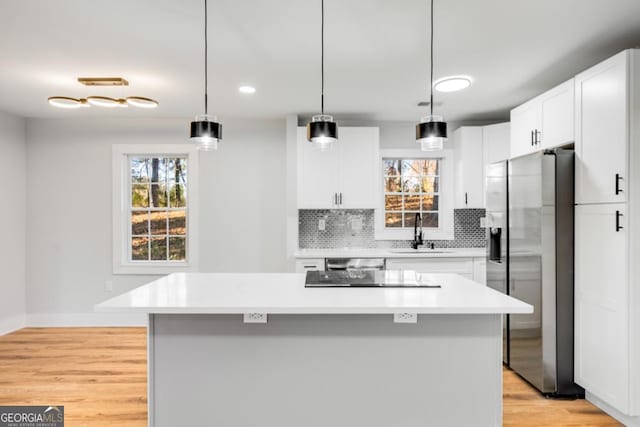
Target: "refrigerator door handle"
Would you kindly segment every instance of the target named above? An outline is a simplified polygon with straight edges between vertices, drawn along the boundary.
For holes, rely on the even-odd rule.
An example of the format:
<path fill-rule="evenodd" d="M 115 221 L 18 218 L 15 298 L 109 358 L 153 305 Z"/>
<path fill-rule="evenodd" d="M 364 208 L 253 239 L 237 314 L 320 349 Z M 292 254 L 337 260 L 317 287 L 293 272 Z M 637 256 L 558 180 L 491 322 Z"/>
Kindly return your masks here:
<path fill-rule="evenodd" d="M 620 220 L 623 215 L 619 210 L 616 210 L 616 232 L 618 232 L 624 228 L 624 227 L 620 225 Z"/>

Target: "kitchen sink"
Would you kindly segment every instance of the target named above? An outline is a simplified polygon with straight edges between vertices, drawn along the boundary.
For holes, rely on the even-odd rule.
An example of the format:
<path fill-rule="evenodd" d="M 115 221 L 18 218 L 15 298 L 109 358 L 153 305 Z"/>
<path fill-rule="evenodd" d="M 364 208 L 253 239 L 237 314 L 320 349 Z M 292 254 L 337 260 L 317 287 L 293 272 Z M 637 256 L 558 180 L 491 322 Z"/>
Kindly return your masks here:
<path fill-rule="evenodd" d="M 409 254 L 429 254 L 429 253 L 433 254 L 452 253 L 452 251 L 451 250 L 447 250 L 429 249 L 423 248 L 425 249 L 393 249 L 389 250 L 390 253 Z"/>

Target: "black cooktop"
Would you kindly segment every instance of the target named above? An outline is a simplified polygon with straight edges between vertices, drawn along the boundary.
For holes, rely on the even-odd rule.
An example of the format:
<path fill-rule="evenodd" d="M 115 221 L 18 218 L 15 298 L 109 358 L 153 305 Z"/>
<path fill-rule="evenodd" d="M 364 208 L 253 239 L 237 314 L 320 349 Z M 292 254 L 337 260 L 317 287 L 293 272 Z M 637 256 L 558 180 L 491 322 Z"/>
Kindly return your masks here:
<path fill-rule="evenodd" d="M 341 270 L 337 271 L 308 271 L 306 274 L 305 287 L 385 287 L 408 288 L 441 288 L 439 284 L 419 280 L 419 276 L 414 271 L 388 270 Z"/>

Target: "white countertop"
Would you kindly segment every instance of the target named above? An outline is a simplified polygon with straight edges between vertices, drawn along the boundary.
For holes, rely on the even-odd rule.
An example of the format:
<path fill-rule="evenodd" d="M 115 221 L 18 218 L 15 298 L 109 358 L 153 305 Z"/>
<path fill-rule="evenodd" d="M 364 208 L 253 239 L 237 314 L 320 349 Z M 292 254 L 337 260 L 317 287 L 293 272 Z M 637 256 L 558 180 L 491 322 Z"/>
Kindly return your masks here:
<path fill-rule="evenodd" d="M 447 314 L 532 313 L 532 306 L 455 274 L 422 274 L 423 278 L 441 284 L 441 288 L 304 288 L 305 275 L 294 273 L 174 273 L 132 290 L 95 306 L 96 311 L 159 313 L 208 313 L 242 314 L 249 313 L 284 314 L 377 314 L 394 313 Z"/>
<path fill-rule="evenodd" d="M 344 248 L 340 249 L 300 249 L 294 252 L 294 258 L 425 258 L 438 257 L 442 258 L 461 257 L 486 257 L 486 248 L 437 248 L 433 250 L 422 248 L 415 250 L 408 248 L 401 249 L 399 248 L 381 248 L 371 249 Z"/>

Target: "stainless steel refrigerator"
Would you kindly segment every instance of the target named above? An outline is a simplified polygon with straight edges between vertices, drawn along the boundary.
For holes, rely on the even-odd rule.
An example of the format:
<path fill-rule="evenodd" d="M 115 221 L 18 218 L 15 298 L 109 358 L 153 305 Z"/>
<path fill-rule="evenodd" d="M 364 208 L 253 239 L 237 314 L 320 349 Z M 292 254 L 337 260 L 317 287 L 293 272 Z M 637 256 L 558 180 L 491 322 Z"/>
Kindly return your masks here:
<path fill-rule="evenodd" d="M 485 228 L 487 235 L 486 280 L 487 286 L 508 295 L 508 183 L 508 161 L 501 161 L 487 166 L 485 183 L 486 203 Z M 503 318 L 503 362 L 509 366 L 509 317 L 505 314 Z"/>
<path fill-rule="evenodd" d="M 584 390 L 574 383 L 574 156 L 573 150 L 557 149 L 509 160 L 507 178 L 507 208 L 508 227 L 506 276 L 508 280 L 507 294 L 535 306 L 533 314 L 510 315 L 508 320 L 507 343 L 508 366 L 544 394 L 552 396 L 579 396 L 584 394 Z"/>

